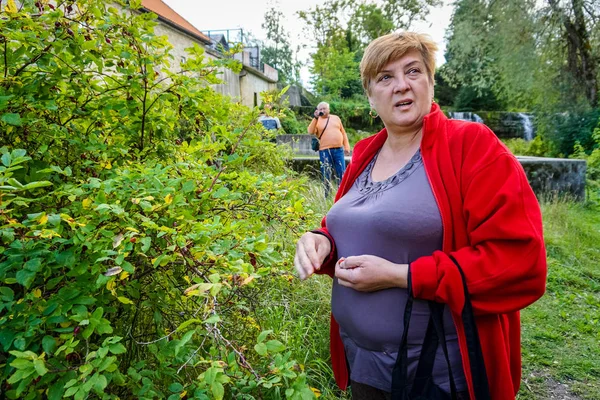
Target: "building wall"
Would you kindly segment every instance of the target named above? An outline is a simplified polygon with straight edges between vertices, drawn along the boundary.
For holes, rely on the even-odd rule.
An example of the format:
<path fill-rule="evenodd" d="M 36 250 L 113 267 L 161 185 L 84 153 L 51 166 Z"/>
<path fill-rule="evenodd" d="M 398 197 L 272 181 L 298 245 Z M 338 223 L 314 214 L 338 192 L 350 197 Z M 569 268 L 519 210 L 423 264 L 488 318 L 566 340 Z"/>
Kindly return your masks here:
<path fill-rule="evenodd" d="M 260 96 L 260 92 L 276 89 L 276 83 L 271 83 L 258 75 L 253 73 L 249 68 L 244 68 L 240 77 L 241 101 L 242 104 L 250 107 L 259 106 L 262 102 Z"/>
<path fill-rule="evenodd" d="M 180 70 L 180 65 L 188 56 L 186 49 L 193 46 L 195 43 L 207 50 L 206 46 L 193 37 L 160 22 L 155 28 L 156 35 L 162 35 L 166 36 L 173 47 L 171 54 L 173 57 L 171 68 L 172 72 Z M 240 100 L 241 96 L 240 87 L 240 80 L 238 74 L 226 68 L 219 68 L 218 72 L 219 76 L 225 83 L 212 86 L 218 92 L 222 94 L 231 96 L 235 100 Z M 215 59 L 216 56 L 206 51 L 205 56 L 210 59 Z"/>
<path fill-rule="evenodd" d="M 264 65 L 265 70 L 264 74 L 257 71 L 252 74 L 253 69 L 245 66 L 241 74 L 236 73 L 226 68 L 218 68 L 218 76 L 224 83 L 211 86 L 219 93 L 232 97 L 234 101 L 239 101 L 244 105 L 252 108 L 255 104 L 255 95 L 256 97 L 256 105 L 260 105 L 260 92 L 270 90 L 276 89 L 277 71 L 268 65 Z M 166 36 L 169 42 L 173 47 L 170 54 L 174 57 L 171 62 L 171 70 L 175 72 L 181 70 L 180 65 L 183 60 L 187 59 L 188 55 L 185 49 L 197 44 L 204 48 L 206 57 L 214 60 L 217 56 L 212 49 L 208 49 L 206 44 L 195 37 L 170 26 L 158 20 L 155 30 L 156 35 L 161 36 Z M 124 8 L 117 6 L 120 10 Z M 272 83 L 268 81 L 276 81 Z"/>

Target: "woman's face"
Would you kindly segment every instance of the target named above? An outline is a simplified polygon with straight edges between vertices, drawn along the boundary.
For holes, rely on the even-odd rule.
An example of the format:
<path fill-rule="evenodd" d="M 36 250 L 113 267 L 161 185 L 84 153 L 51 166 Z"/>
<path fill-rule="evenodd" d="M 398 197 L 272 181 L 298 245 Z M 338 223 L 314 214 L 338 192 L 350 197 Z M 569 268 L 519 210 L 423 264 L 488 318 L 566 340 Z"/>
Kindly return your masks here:
<path fill-rule="evenodd" d="M 407 53 L 399 59 L 388 63 L 371 81 L 369 99 L 371 106 L 377 111 L 388 131 L 398 131 L 411 130 L 422 126 L 423 117 L 430 112 L 433 95 L 433 83 L 429 80 L 426 68 L 421 55 L 418 51 L 414 50 Z"/>

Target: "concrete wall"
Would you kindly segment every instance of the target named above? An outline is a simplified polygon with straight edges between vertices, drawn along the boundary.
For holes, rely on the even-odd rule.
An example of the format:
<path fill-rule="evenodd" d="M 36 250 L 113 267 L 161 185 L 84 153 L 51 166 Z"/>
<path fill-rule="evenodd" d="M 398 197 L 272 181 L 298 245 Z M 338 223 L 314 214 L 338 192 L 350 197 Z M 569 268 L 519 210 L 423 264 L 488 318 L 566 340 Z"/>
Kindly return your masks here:
<path fill-rule="evenodd" d="M 216 55 L 212 54 L 203 43 L 199 43 L 197 39 L 165 24 L 160 23 L 154 28 L 157 35 L 165 35 L 173 47 L 171 54 L 173 57 L 171 68 L 172 71 L 176 72 L 181 70 L 180 64 L 187 59 L 188 55 L 185 49 L 192 47 L 195 43 L 207 50 L 205 54 L 208 59 L 215 59 Z M 225 83 L 212 86 L 219 93 L 230 96 L 239 102 L 241 97 L 240 86 L 238 74 L 226 68 L 219 68 L 219 76 Z"/>
<path fill-rule="evenodd" d="M 567 195 L 579 200 L 585 199 L 585 185 L 587 164 L 585 160 L 545 158 L 537 157 L 517 157 L 524 169 L 528 178 L 530 184 L 536 194 L 550 197 Z"/>
<path fill-rule="evenodd" d="M 284 144 L 292 148 L 293 153 L 297 155 L 309 155 L 316 156 L 319 154 L 311 149 L 311 144 L 312 138 L 315 135 L 305 134 L 284 134 L 276 136 L 276 144 Z"/>
<path fill-rule="evenodd" d="M 245 67 L 240 75 L 240 79 L 241 103 L 249 107 L 253 107 L 261 104 L 260 92 L 276 89 L 276 83 L 269 82 L 258 74 L 250 67 Z M 255 102 L 255 96 L 256 98 L 256 105 Z"/>

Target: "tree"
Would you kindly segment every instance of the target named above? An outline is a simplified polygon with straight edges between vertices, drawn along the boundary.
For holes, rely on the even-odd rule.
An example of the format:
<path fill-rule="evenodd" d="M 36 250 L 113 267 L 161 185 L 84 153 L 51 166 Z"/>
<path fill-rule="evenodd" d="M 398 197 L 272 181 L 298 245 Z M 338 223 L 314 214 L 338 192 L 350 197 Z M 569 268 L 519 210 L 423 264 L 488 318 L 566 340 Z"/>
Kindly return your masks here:
<path fill-rule="evenodd" d="M 598 3 L 581 0 L 571 0 L 563 5 L 557 0 L 547 0 L 552 13 L 552 18 L 562 30 L 562 37 L 566 45 L 567 70 L 579 87 L 584 91 L 586 99 L 592 107 L 596 107 L 598 103 L 598 61 L 599 53 L 593 54 L 593 48 L 591 42 L 592 33 L 588 26 L 596 23 L 600 15 Z"/>
<path fill-rule="evenodd" d="M 534 1 L 506 1 L 462 0 L 457 3 L 448 36 L 447 65 L 444 71 L 445 76 L 452 85 L 470 86 L 478 91 L 490 90 L 510 108 L 523 109 L 545 108 L 569 109 L 581 107 L 584 103 L 592 107 L 597 104 L 598 76 L 597 59 L 600 54 L 600 48 L 589 40 L 597 32 L 598 6 L 584 1 L 576 0 L 561 2 L 550 0 L 544 5 Z"/>
<path fill-rule="evenodd" d="M 396 29 L 409 28 L 412 22 L 426 17 L 431 7 L 441 3 L 437 0 L 385 0 L 381 5 L 373 1 L 345 0 L 328 0 L 321 6 L 297 13 L 306 25 L 307 37 L 314 38 L 312 46 L 316 51 L 310 55 L 313 62 L 311 68 L 312 82 L 321 95 L 338 98 L 342 95 L 346 98 L 363 95 L 358 68 L 364 49 L 372 40 Z"/>
<path fill-rule="evenodd" d="M 263 62 L 268 64 L 278 70 L 279 74 L 279 81 L 283 84 L 287 84 L 297 82 L 299 73 L 300 66 L 296 59 L 294 58 L 289 39 L 289 33 L 287 33 L 283 25 L 283 13 L 272 6 L 264 15 L 264 21 L 261 26 L 267 32 L 267 39 L 261 48 L 261 55 Z"/>

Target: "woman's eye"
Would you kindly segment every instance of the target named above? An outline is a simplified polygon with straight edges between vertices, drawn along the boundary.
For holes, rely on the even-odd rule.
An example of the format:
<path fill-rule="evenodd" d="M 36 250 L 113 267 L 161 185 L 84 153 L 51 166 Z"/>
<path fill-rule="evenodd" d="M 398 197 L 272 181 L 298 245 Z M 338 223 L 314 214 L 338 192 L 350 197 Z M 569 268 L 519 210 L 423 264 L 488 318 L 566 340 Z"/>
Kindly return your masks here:
<path fill-rule="evenodd" d="M 412 68 L 407 71 L 407 74 L 414 75 L 420 72 L 420 70 L 416 68 Z"/>
<path fill-rule="evenodd" d="M 383 81 L 388 80 L 391 76 L 387 74 L 386 75 L 382 75 L 379 79 L 378 81 Z"/>

